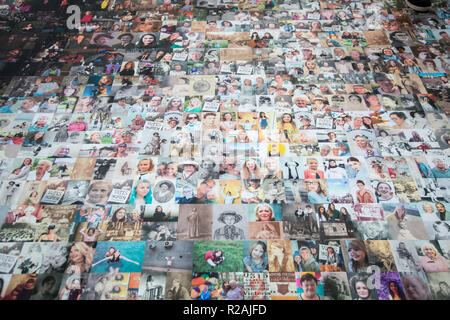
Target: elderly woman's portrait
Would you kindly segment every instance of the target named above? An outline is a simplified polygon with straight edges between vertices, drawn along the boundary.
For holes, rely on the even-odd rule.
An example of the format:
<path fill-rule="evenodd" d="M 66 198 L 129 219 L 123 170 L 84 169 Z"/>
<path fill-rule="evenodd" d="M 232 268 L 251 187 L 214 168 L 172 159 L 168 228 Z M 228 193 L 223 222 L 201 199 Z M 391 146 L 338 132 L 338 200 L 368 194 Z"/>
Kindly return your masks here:
<path fill-rule="evenodd" d="M 156 201 L 162 203 L 166 203 L 170 201 L 173 197 L 175 193 L 175 186 L 173 182 L 169 180 L 165 180 L 158 182 L 155 186 L 153 193 L 153 196 Z"/>

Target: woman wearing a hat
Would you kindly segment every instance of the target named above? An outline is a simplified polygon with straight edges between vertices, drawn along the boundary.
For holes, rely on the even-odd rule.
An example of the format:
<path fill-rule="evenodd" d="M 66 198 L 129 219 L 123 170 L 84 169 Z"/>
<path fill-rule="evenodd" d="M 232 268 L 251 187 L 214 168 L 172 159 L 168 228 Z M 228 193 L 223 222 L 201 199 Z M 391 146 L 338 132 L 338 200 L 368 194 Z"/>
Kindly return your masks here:
<path fill-rule="evenodd" d="M 315 127 L 315 126 L 311 124 L 311 119 L 309 117 L 305 116 L 304 116 L 300 118 L 301 124 L 300 128 L 301 130 L 314 129 Z"/>
<path fill-rule="evenodd" d="M 161 203 L 165 203 L 172 199 L 174 195 L 174 190 L 175 188 L 172 182 L 166 180 L 158 183 L 155 187 L 154 197 L 157 201 Z"/>
<path fill-rule="evenodd" d="M 312 111 L 330 111 L 327 103 L 327 99 L 319 95 L 318 95 L 313 98 Z"/>
<path fill-rule="evenodd" d="M 218 219 L 218 221 L 222 222 L 225 226 L 217 229 L 214 233 L 213 240 L 244 240 L 244 232 L 242 229 L 235 226 L 243 217 L 234 211 L 230 211 L 226 211 L 221 213 Z"/>
<path fill-rule="evenodd" d="M 178 183 L 182 185 L 186 185 L 187 184 L 191 185 L 195 188 L 197 187 L 198 177 L 198 163 L 190 160 L 188 160 L 183 162 L 179 165 L 183 168 L 182 172 L 178 174 Z"/>
<path fill-rule="evenodd" d="M 179 125 L 179 121 L 178 119 L 174 117 L 170 117 L 167 121 L 167 128 L 166 126 L 165 130 L 178 130 L 182 129 L 177 125 Z"/>
<path fill-rule="evenodd" d="M 133 39 L 134 41 L 134 36 L 130 33 L 124 33 L 120 35 L 116 38 L 121 42 L 116 44 L 115 45 L 114 43 L 113 48 L 118 49 L 132 49 L 134 48 Z"/>

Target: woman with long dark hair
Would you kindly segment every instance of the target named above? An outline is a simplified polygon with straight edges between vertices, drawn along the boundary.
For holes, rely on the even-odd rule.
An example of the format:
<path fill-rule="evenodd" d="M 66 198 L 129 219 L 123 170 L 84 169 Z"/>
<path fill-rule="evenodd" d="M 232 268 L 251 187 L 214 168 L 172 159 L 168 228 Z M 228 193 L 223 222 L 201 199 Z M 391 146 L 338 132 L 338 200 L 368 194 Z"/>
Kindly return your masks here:
<path fill-rule="evenodd" d="M 368 280 L 369 274 L 368 276 L 360 275 L 356 275 L 351 278 L 350 279 L 350 284 L 356 296 L 353 300 L 377 300 L 377 296 L 375 288 L 374 288 L 368 284 Z"/>
<path fill-rule="evenodd" d="M 349 262 L 349 267 L 352 272 L 366 272 L 369 265 L 367 250 L 363 241 L 361 240 L 352 240 L 347 243 L 350 261 Z"/>
<path fill-rule="evenodd" d="M 122 208 L 118 208 L 113 214 L 111 220 L 111 222 L 128 222 L 128 216 L 126 208 L 120 207 Z"/>
<path fill-rule="evenodd" d="M 401 289 L 396 281 L 389 281 L 389 300 L 406 300 L 406 298 L 404 294 L 402 289 Z"/>
<path fill-rule="evenodd" d="M 335 221 L 339 221 L 339 211 L 337 210 L 336 209 L 334 204 L 332 203 L 331 202 L 328 206 L 327 212 L 328 214 L 329 220 L 333 222 Z"/>
<path fill-rule="evenodd" d="M 329 216 L 327 214 L 325 207 L 321 205 L 321 206 L 318 207 L 318 222 L 323 221 L 325 222 L 329 220 Z"/>
<path fill-rule="evenodd" d="M 138 48 L 155 48 L 158 46 L 157 41 L 157 39 L 155 35 L 151 33 L 147 33 L 142 35 L 137 45 Z"/>

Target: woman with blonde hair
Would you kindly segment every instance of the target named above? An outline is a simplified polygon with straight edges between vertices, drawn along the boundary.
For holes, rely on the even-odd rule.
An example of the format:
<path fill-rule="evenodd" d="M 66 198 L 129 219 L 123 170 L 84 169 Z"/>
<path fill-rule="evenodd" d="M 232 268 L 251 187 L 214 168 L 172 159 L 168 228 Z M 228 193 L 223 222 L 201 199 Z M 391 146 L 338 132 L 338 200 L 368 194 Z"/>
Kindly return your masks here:
<path fill-rule="evenodd" d="M 422 245 L 421 249 L 424 256 L 421 257 L 421 263 L 423 268 L 425 272 L 445 272 L 449 271 L 448 262 L 445 258 L 441 256 L 436 248 L 432 243 L 429 242 Z"/>
<path fill-rule="evenodd" d="M 74 242 L 70 250 L 67 267 L 65 273 L 78 274 L 84 273 L 88 272 L 91 266 L 93 259 L 95 249 L 89 246 L 83 242 Z"/>
<path fill-rule="evenodd" d="M 131 211 L 130 216 L 130 222 L 143 222 L 143 218 L 141 218 L 141 214 L 139 210 L 137 209 L 135 209 Z"/>
<path fill-rule="evenodd" d="M 245 272 L 263 272 L 267 270 L 267 264 L 265 260 L 265 256 L 266 254 L 267 248 L 266 244 L 262 241 L 257 241 L 252 243 L 248 250 L 249 255 L 248 255 L 243 258 L 244 268 Z"/>
<path fill-rule="evenodd" d="M 270 143 L 268 147 L 268 151 L 269 157 L 276 157 L 283 156 L 285 153 L 286 149 L 284 145 L 280 143 Z"/>
<path fill-rule="evenodd" d="M 177 111 L 182 112 L 183 110 L 183 101 L 181 97 L 172 97 L 168 102 L 166 107 L 166 111 Z"/>
<path fill-rule="evenodd" d="M 113 80 L 112 76 L 107 75 L 103 75 L 99 80 L 96 85 L 99 86 L 112 86 Z"/>
<path fill-rule="evenodd" d="M 421 214 L 421 216 L 422 219 L 428 221 L 436 221 L 440 219 L 436 216 L 434 208 L 431 202 L 425 202 L 422 204 L 423 214 Z"/>
<path fill-rule="evenodd" d="M 283 113 L 280 120 L 277 124 L 278 130 L 284 131 L 283 130 L 293 131 L 297 130 L 296 124 L 295 123 L 294 118 L 291 114 L 287 113 Z"/>
<path fill-rule="evenodd" d="M 254 214 L 255 212 L 256 221 L 274 221 L 275 219 L 273 210 L 271 206 L 265 203 L 261 203 L 263 204 L 258 204 L 255 208 Z"/>
<path fill-rule="evenodd" d="M 192 97 L 189 99 L 190 100 L 185 102 L 186 106 L 185 107 L 184 112 L 201 112 L 202 108 L 202 102 L 200 98 L 198 97 Z"/>
<path fill-rule="evenodd" d="M 311 60 L 309 60 L 305 62 L 304 66 L 303 71 L 305 75 L 314 75 L 319 73 L 319 68 L 317 64 L 313 61 Z"/>
<path fill-rule="evenodd" d="M 423 278 L 418 275 L 420 274 L 409 273 L 401 276 L 401 280 L 403 285 L 406 297 L 409 300 L 433 300 L 431 292 L 426 282 Z"/>
<path fill-rule="evenodd" d="M 155 175 L 155 165 L 152 158 L 144 158 L 140 159 L 137 165 L 137 169 L 138 179 L 140 180 L 144 179 L 146 180 L 150 180 L 154 179 Z"/>
<path fill-rule="evenodd" d="M 266 179 L 282 179 L 282 172 L 279 167 L 278 158 L 272 157 L 268 157 L 270 158 L 267 158 L 264 164 L 264 171 L 263 178 Z"/>
<path fill-rule="evenodd" d="M 247 159 L 244 163 L 242 169 L 242 179 L 246 180 L 253 179 L 259 179 L 261 178 L 261 174 L 260 169 L 255 159 Z"/>
<path fill-rule="evenodd" d="M 122 76 L 133 76 L 135 73 L 135 64 L 133 61 L 130 61 L 126 62 L 119 73 Z"/>

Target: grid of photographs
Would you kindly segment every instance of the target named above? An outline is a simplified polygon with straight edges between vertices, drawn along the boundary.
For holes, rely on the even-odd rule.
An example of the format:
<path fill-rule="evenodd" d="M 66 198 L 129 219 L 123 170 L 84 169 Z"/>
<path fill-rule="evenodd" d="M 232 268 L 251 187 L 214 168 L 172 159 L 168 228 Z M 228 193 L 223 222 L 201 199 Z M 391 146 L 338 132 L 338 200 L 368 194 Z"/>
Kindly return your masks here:
<path fill-rule="evenodd" d="M 450 34 L 450 12 L 445 1 L 434 1 L 432 11 L 420 14 L 406 8 L 403 0 L 124 0 L 86 1 L 0 0 L 0 300 L 411 300 L 450 300 L 450 174 L 448 151 L 450 133 L 446 115 L 450 110 L 449 58 Z M 66 13 L 70 5 L 77 5 L 81 16 Z"/>

